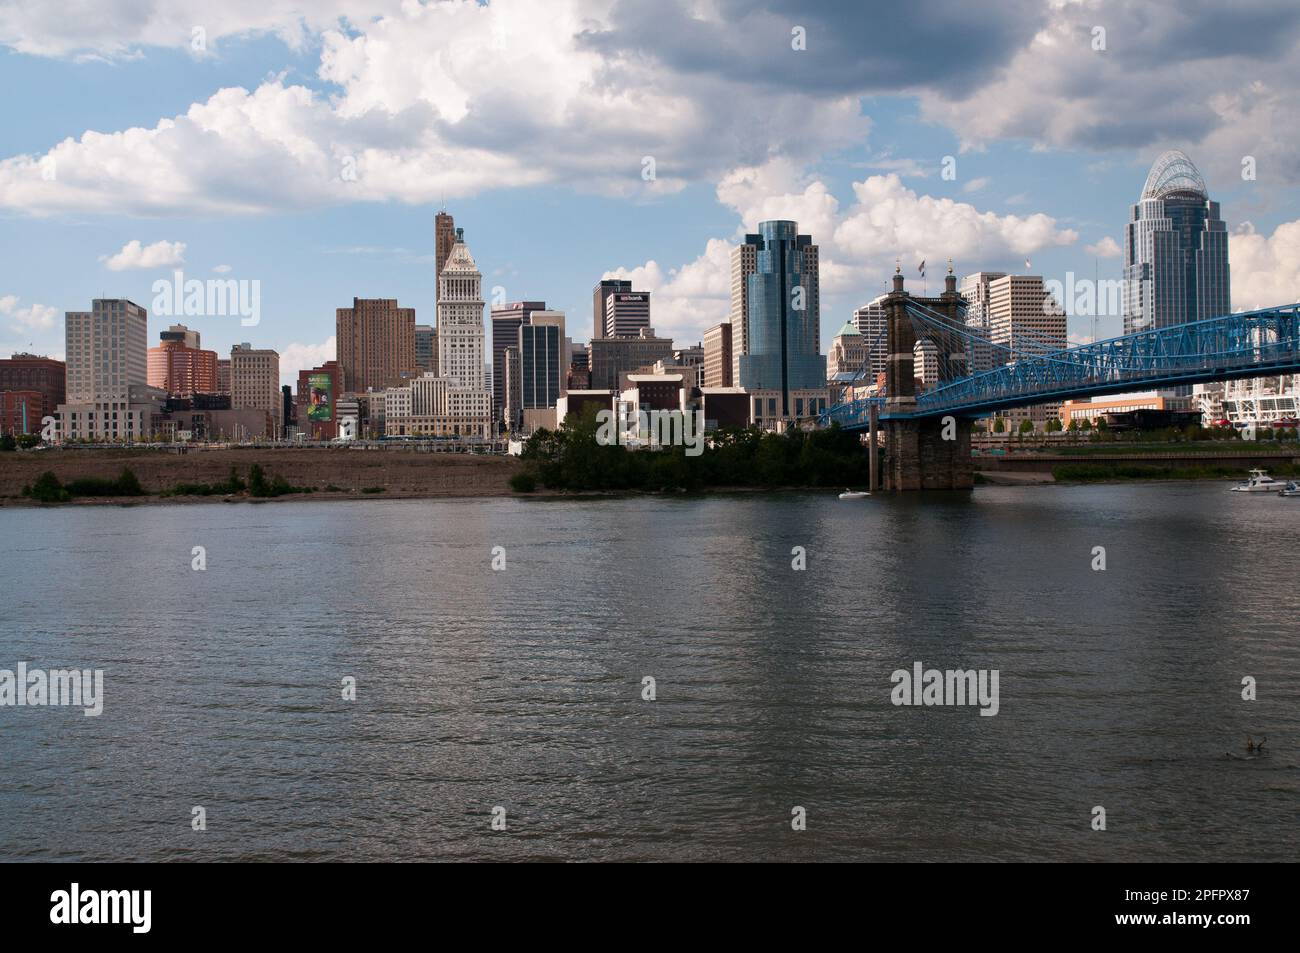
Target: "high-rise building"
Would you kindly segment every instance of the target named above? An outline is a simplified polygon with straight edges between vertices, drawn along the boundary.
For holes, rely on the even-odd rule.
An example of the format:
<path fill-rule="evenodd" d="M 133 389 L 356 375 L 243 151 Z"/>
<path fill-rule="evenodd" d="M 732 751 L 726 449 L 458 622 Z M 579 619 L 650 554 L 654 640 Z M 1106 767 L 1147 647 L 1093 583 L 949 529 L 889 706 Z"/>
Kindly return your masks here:
<path fill-rule="evenodd" d="M 265 435 L 278 439 L 282 434 L 283 414 L 278 352 L 271 349 L 255 349 L 247 341 L 233 347 L 231 353 L 231 410 L 251 409 L 263 411 L 267 417 Z"/>
<path fill-rule="evenodd" d="M 853 315 L 853 324 L 862 336 L 862 344 L 865 354 L 864 358 L 868 371 L 866 377 L 867 381 L 874 381 L 877 376 L 885 373 L 888 361 L 888 317 L 884 303 L 885 295 L 881 295 L 866 304 L 856 309 Z"/>
<path fill-rule="evenodd" d="M 436 331 L 432 326 L 417 324 L 415 328 L 415 358 L 416 366 L 423 372 L 436 372 L 437 368 L 436 347 Z"/>
<path fill-rule="evenodd" d="M 564 334 L 565 326 L 565 312 L 539 310 L 531 313 L 529 321 L 518 328 L 517 333 L 519 355 L 520 409 L 525 411 L 539 409 L 554 408 L 559 398 L 565 393 L 568 357 Z"/>
<path fill-rule="evenodd" d="M 484 357 L 484 302 L 481 291 L 482 276 L 463 238 L 463 230 L 458 229 L 457 240 L 440 276 L 437 312 L 437 328 L 439 335 L 439 376 L 446 378 L 456 387 L 485 390 Z"/>
<path fill-rule="evenodd" d="M 990 281 L 988 287 L 988 305 L 989 339 L 997 346 L 998 363 L 1005 363 L 1016 356 L 1057 350 L 1067 346 L 1066 313 L 1045 289 L 1042 276 L 1004 275 Z"/>
<path fill-rule="evenodd" d="M 605 337 L 637 337 L 642 330 L 650 327 L 650 292 L 616 291 L 605 297 Z"/>
<path fill-rule="evenodd" d="M 1057 350 L 1067 346 L 1066 312 L 1045 289 L 1041 276 L 1013 275 L 1008 274 L 988 281 L 988 324 L 994 364 L 1006 364 L 1021 356 Z M 997 414 L 1011 421 L 1013 429 L 1025 418 L 1042 425 L 1048 418 L 1059 416 L 1060 402 L 1054 402 L 1013 409 Z"/>
<path fill-rule="evenodd" d="M 165 394 L 147 387 L 147 311 L 127 299 L 94 299 L 90 312 L 67 312 L 65 318 L 66 400 L 57 408 L 62 439 L 134 440 L 149 435 L 152 415 L 165 404 Z"/>
<path fill-rule="evenodd" d="M 1206 184 L 1191 160 L 1179 150 L 1164 152 L 1153 164 L 1125 231 L 1124 333 L 1129 333 L 1231 314 L 1228 236 L 1218 203 L 1209 199 Z"/>
<path fill-rule="evenodd" d="M 67 312 L 65 318 L 65 340 L 67 371 L 67 402 L 72 403 L 91 403 L 127 400 L 129 385 L 147 385 L 147 310 L 127 299 L 94 299 L 90 312 Z"/>
<path fill-rule="evenodd" d="M 606 337 L 606 303 L 609 296 L 615 293 L 632 293 L 632 288 L 630 280 L 614 279 L 603 279 L 593 287 L 593 322 L 592 339 Z"/>
<path fill-rule="evenodd" d="M 343 386 L 347 391 L 358 392 L 396 385 L 413 376 L 416 363 L 415 346 L 415 309 L 399 307 L 396 299 L 354 299 L 352 308 L 339 308 L 336 312 L 337 359 L 343 376 Z"/>
<path fill-rule="evenodd" d="M 492 417 L 494 424 L 501 421 L 505 405 L 505 384 L 506 374 L 504 361 L 506 348 L 518 345 L 519 339 L 518 331 L 521 325 L 526 324 L 534 312 L 546 310 L 545 301 L 517 301 L 492 309 L 490 314 L 492 354 Z"/>
<path fill-rule="evenodd" d="M 703 345 L 704 353 L 704 386 L 712 388 L 732 386 L 733 376 L 732 346 L 734 326 L 726 321 L 707 329 L 704 333 Z"/>
<path fill-rule="evenodd" d="M 188 398 L 196 394 L 218 394 L 217 352 L 200 348 L 200 332 L 178 324 L 160 332 L 160 344 L 147 352 L 147 379 L 149 386 L 161 389 L 170 397 Z"/>
<path fill-rule="evenodd" d="M 740 356 L 748 352 L 748 330 L 747 326 L 748 304 L 748 277 L 757 271 L 757 257 L 761 236 L 749 233 L 743 242 L 730 250 L 730 308 L 727 321 L 732 327 L 731 346 L 733 366 L 732 381 L 739 381 Z"/>
<path fill-rule="evenodd" d="M 794 413 L 790 401 L 790 391 L 819 388 L 824 391 L 826 384 L 826 363 L 819 344 L 819 285 L 815 276 L 818 255 L 809 235 L 800 235 L 795 221 L 773 220 L 760 223 L 757 239 L 757 270 L 747 277 L 747 351 L 741 355 L 738 385 L 748 390 L 776 390 L 781 394 L 780 415 L 787 419 Z"/>
<path fill-rule="evenodd" d="M 456 242 L 456 232 L 453 216 L 442 210 L 435 217 L 435 234 L 436 278 L 440 278 L 446 263 Z"/>
<path fill-rule="evenodd" d="M 1006 363 L 1005 356 L 998 360 L 990 343 L 992 335 L 989 287 L 991 282 L 1006 277 L 1006 272 L 978 272 L 963 277 L 959 291 L 967 303 L 966 324 L 972 333 L 972 347 L 969 356 L 971 373 L 982 373 L 992 370 L 995 365 Z"/>
<path fill-rule="evenodd" d="M 227 395 L 231 394 L 230 381 L 230 360 L 219 358 L 217 362 L 217 389 L 216 393 Z"/>

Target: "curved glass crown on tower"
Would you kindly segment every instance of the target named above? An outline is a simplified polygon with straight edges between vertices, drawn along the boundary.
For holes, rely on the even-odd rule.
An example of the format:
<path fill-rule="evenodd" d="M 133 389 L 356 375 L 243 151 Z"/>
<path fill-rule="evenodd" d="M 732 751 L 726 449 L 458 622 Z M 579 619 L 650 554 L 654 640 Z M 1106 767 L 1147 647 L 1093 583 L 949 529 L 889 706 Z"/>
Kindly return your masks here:
<path fill-rule="evenodd" d="M 1208 199 L 1208 191 L 1204 180 L 1190 158 L 1180 150 L 1169 150 L 1157 158 L 1148 175 L 1141 195 L 1141 199 L 1162 199 L 1173 197 L 1197 198 L 1203 201 Z"/>
<path fill-rule="evenodd" d="M 1133 207 L 1125 232 L 1124 330 L 1126 334 L 1225 315 L 1231 313 L 1227 231 L 1218 203 L 1209 198 L 1207 184 L 1189 157 L 1177 149 L 1160 154 L 1151 168 L 1138 201 Z"/>

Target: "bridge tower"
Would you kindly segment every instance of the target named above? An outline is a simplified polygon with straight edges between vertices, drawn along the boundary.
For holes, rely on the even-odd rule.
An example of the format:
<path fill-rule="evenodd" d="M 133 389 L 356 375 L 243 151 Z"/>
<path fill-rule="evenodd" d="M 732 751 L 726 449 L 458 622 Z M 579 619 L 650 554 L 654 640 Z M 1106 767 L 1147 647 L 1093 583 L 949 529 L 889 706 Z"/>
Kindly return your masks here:
<path fill-rule="evenodd" d="M 907 305 L 920 305 L 937 312 L 956 326 L 965 326 L 964 302 L 956 287 L 956 279 L 950 262 L 943 292 L 937 297 L 913 297 L 905 291 L 902 271 L 896 267 L 891 291 L 886 297 L 888 349 L 884 418 L 881 422 L 885 437 L 883 487 L 890 490 L 970 489 L 974 481 L 971 457 L 971 419 L 953 415 L 929 418 L 898 418 L 890 415 L 914 413 L 917 405 L 914 360 L 918 335 Z M 968 361 L 961 335 L 931 328 L 921 334 L 934 342 L 943 358 L 940 365 L 954 377 L 967 373 Z"/>

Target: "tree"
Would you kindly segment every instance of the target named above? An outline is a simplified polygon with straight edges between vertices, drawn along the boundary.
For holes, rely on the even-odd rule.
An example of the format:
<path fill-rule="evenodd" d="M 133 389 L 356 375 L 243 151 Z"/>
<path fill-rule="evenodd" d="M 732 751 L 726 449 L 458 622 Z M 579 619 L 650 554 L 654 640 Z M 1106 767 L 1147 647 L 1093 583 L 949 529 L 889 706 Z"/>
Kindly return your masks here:
<path fill-rule="evenodd" d="M 994 420 L 993 433 L 1004 433 L 1006 428 L 1003 419 L 999 417 Z"/>
<path fill-rule="evenodd" d="M 1034 432 L 1034 425 L 1032 420 L 1025 419 L 1027 420 L 1022 421 L 1019 427 L 1019 433 L 1023 435 Z"/>
<path fill-rule="evenodd" d="M 1046 432 L 1052 433 L 1062 431 L 1062 425 L 1059 418 L 1053 417 L 1046 422 L 1045 428 Z"/>

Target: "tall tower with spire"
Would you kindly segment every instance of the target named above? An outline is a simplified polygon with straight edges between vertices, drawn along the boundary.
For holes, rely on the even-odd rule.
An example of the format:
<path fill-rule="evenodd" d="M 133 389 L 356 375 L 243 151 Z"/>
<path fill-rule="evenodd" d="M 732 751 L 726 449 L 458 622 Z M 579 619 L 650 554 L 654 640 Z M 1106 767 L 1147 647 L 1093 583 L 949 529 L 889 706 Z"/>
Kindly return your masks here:
<path fill-rule="evenodd" d="M 484 301 L 482 297 L 482 276 L 463 238 L 463 229 L 457 229 L 454 243 L 438 278 L 437 324 L 439 339 L 438 367 L 440 376 L 447 379 L 454 387 L 487 392 L 484 371 Z"/>

